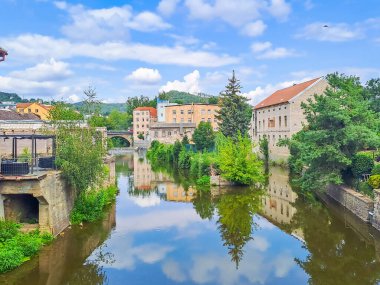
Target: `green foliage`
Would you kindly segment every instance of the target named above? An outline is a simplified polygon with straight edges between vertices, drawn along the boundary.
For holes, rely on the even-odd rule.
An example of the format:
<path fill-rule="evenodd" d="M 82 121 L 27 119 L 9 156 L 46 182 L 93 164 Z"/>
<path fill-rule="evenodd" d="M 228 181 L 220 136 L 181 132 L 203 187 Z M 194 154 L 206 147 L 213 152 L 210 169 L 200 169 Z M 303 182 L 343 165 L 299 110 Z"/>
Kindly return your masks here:
<path fill-rule="evenodd" d="M 226 137 L 221 134 L 218 138 L 217 143 L 217 158 L 222 177 L 230 181 L 245 185 L 250 185 L 256 183 L 263 183 L 265 180 L 265 176 L 263 172 L 263 164 L 256 154 L 252 152 L 252 143 L 248 136 L 243 136 L 239 134 L 235 140 L 230 137 Z"/>
<path fill-rule="evenodd" d="M 121 112 L 117 110 L 112 110 L 107 119 L 106 125 L 107 129 L 114 130 L 127 130 L 131 127 L 132 123 L 132 115 L 127 113 L 128 112 Z"/>
<path fill-rule="evenodd" d="M 363 88 L 358 77 L 333 74 L 326 76 L 330 86 L 322 95 L 316 95 L 306 103 L 302 104 L 308 125 L 289 140 L 291 156 L 289 163 L 292 171 L 296 170 L 299 174 L 304 170 L 303 176 L 299 179 L 303 191 L 324 190 L 329 183 L 338 184 L 342 183 L 342 172 L 349 168 L 352 163 L 352 159 L 357 152 L 367 147 L 373 147 L 379 144 L 379 138 L 376 132 L 378 121 L 373 111 L 370 110 L 368 101 L 363 94 Z"/>
<path fill-rule="evenodd" d="M 380 78 L 376 78 L 378 79 L 372 79 L 367 82 L 365 87 L 364 89 L 366 98 L 367 98 L 370 104 L 370 108 L 377 114 L 380 115 Z"/>
<path fill-rule="evenodd" d="M 105 153 L 105 147 L 102 140 L 101 134 L 92 128 L 82 128 L 78 126 L 70 124 L 58 124 L 56 135 L 57 135 L 56 164 L 62 171 L 64 176 L 74 188 L 80 191 L 85 191 L 91 186 L 98 184 L 104 177 L 102 174 L 103 166 L 103 157 Z"/>
<path fill-rule="evenodd" d="M 210 122 L 200 122 L 198 126 L 195 130 L 193 134 L 192 140 L 193 140 L 196 146 L 197 150 L 201 151 L 206 150 L 206 151 L 212 149 L 214 146 L 215 134 L 212 127 Z"/>
<path fill-rule="evenodd" d="M 174 102 L 179 101 L 183 104 L 200 103 L 212 104 L 216 104 L 215 102 L 217 101 L 217 97 L 205 94 L 200 94 L 196 95 L 185 92 L 178 91 L 172 90 L 173 91 L 166 92 L 163 100 L 169 100 L 170 102 Z M 160 96 L 159 94 L 159 98 L 161 99 Z"/>
<path fill-rule="evenodd" d="M 83 120 L 83 115 L 79 112 L 75 110 L 69 105 L 63 102 L 57 102 L 54 106 L 54 108 L 50 110 L 50 120 L 56 121 L 60 121 L 75 120 L 73 121 Z"/>
<path fill-rule="evenodd" d="M 148 97 L 141 95 L 142 96 L 129 97 L 127 100 L 126 105 L 126 109 L 127 113 L 131 116 L 133 115 L 133 110 L 138 107 L 152 107 L 156 108 L 157 105 L 156 98 L 152 99 L 152 100 Z"/>
<path fill-rule="evenodd" d="M 179 161 L 179 157 L 181 150 L 182 152 L 183 147 L 181 143 L 177 140 L 174 144 L 173 149 L 173 160 L 174 162 L 178 162 Z"/>
<path fill-rule="evenodd" d="M 28 260 L 39 251 L 42 246 L 48 243 L 53 239 L 52 235 L 47 233 L 41 234 L 38 230 L 28 233 L 20 233 L 20 224 L 12 222 L 6 221 L 0 221 L 0 273 L 12 270 L 20 265 L 24 262 Z"/>
<path fill-rule="evenodd" d="M 190 169 L 191 165 L 191 153 L 187 151 L 184 149 L 183 148 L 179 154 L 178 163 L 178 167 L 182 169 Z"/>
<path fill-rule="evenodd" d="M 380 175 L 378 174 L 379 175 L 374 175 L 370 176 L 369 181 L 368 179 L 368 183 L 372 188 L 376 189 L 380 189 Z"/>
<path fill-rule="evenodd" d="M 173 158 L 173 145 L 169 145 L 163 144 L 155 140 L 151 142 L 151 146 L 147 153 L 147 157 L 154 163 L 157 162 L 161 164 L 170 163 L 172 163 L 174 159 Z"/>
<path fill-rule="evenodd" d="M 77 199 L 76 199 L 74 207 L 71 213 L 70 219 L 73 224 L 79 224 L 82 222 L 93 222 L 100 219 L 103 215 L 105 207 L 115 201 L 118 190 L 116 186 L 110 186 L 110 187 L 97 190 L 91 190 L 81 193 Z"/>
<path fill-rule="evenodd" d="M 360 181 L 357 188 L 358 192 L 362 193 L 368 196 L 373 198 L 374 196 L 373 189 L 370 185 L 369 183 Z"/>
<path fill-rule="evenodd" d="M 265 136 L 260 140 L 259 145 L 260 151 L 264 157 L 264 161 L 266 169 L 268 169 L 269 165 L 269 144 L 268 140 L 266 136 Z"/>
<path fill-rule="evenodd" d="M 22 99 L 18 94 L 14 93 L 12 93 L 0 92 L 0 102 L 13 102 L 18 103 L 22 101 Z"/>
<path fill-rule="evenodd" d="M 358 153 L 353 157 L 352 162 L 352 167 L 351 165 L 352 172 L 355 177 L 359 177 L 364 174 L 370 174 L 374 166 L 374 162 L 372 158 L 372 157 L 362 153 Z"/>
<path fill-rule="evenodd" d="M 183 146 L 185 146 L 189 144 L 190 143 L 187 135 L 185 135 L 182 140 L 182 142 L 181 142 Z"/>
<path fill-rule="evenodd" d="M 139 138 L 137 139 L 144 140 L 144 136 L 141 132 L 140 135 L 139 133 L 137 137 Z"/>
<path fill-rule="evenodd" d="M 22 149 L 22 152 L 20 156 L 19 157 L 19 161 L 24 162 L 26 162 L 31 163 L 32 161 L 32 156 L 30 152 L 28 147 L 26 147 Z"/>
<path fill-rule="evenodd" d="M 241 87 L 239 81 L 235 76 L 235 72 L 233 72 L 232 79 L 231 77 L 225 91 L 221 92 L 219 101 L 219 105 L 220 109 L 216 117 L 219 121 L 219 127 L 224 136 L 229 137 L 236 137 L 238 133 L 242 134 L 243 136 L 248 133 L 252 112 L 252 108 L 248 103 L 248 99 L 241 94 Z"/>
<path fill-rule="evenodd" d="M 374 175 L 380 175 L 380 164 L 375 164 L 372 170 L 371 174 Z"/>
<path fill-rule="evenodd" d="M 210 184 L 210 176 L 205 175 L 201 177 L 196 180 L 196 184 L 202 186 L 209 186 Z"/>

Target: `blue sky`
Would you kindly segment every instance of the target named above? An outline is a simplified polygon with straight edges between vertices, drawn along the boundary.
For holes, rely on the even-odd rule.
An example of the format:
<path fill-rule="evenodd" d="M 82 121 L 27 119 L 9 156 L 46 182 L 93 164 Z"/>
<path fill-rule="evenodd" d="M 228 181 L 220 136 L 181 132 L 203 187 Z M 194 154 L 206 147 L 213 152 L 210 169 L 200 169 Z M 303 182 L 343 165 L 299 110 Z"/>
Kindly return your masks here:
<path fill-rule="evenodd" d="M 1 0 L 0 19 L 0 45 L 10 53 L 5 62 L 0 63 L 0 90 L 17 93 L 26 98 L 35 97 L 50 99 L 61 99 L 71 102 L 80 100 L 84 89 L 90 85 L 95 86 L 99 97 L 106 102 L 125 102 L 128 97 L 137 95 L 156 96 L 160 90 L 176 89 L 184 91 L 217 94 L 222 91 L 233 69 L 241 80 L 242 89 L 253 105 L 277 89 L 302 81 L 337 71 L 360 76 L 363 81 L 380 76 L 380 0 L 372 0 L 215 0 L 107 1 L 103 0 L 61 1 L 37 0 Z"/>

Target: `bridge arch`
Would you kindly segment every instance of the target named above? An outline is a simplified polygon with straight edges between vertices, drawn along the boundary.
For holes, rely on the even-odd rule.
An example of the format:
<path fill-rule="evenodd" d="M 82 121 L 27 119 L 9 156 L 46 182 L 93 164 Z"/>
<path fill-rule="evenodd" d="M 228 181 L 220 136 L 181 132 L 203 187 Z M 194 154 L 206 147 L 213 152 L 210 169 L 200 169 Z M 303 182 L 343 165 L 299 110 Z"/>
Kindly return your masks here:
<path fill-rule="evenodd" d="M 116 135 L 112 136 L 108 136 L 108 139 L 111 140 L 115 148 L 116 147 L 128 147 L 132 146 L 132 142 L 131 142 L 130 138 L 128 138 L 124 136 L 119 135 Z"/>

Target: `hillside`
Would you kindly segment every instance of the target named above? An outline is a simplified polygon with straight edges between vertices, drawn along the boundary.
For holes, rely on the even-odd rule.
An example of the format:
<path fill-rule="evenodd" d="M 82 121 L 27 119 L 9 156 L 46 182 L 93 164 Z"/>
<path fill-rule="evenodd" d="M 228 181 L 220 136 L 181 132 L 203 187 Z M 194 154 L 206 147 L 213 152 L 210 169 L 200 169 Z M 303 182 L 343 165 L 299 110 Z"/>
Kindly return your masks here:
<path fill-rule="evenodd" d="M 163 96 L 164 98 L 169 100 L 170 102 L 174 102 L 186 104 L 193 103 L 205 103 L 216 104 L 217 102 L 217 97 L 215 96 L 210 95 L 202 93 L 200 93 L 197 95 L 191 94 L 186 92 L 176 91 L 172 91 L 166 92 Z"/>
<path fill-rule="evenodd" d="M 15 102 L 17 103 L 22 101 L 22 98 L 15 93 L 12 93 L 0 92 L 0 102 L 8 102 L 10 101 Z"/>
<path fill-rule="evenodd" d="M 125 112 L 126 111 L 126 107 L 124 103 L 100 103 L 100 113 L 103 115 L 108 115 L 111 111 L 115 109 L 119 111 Z M 78 103 L 71 104 L 75 107 L 74 108 L 78 110 L 82 110 L 83 108 L 84 102 L 78 102 Z"/>

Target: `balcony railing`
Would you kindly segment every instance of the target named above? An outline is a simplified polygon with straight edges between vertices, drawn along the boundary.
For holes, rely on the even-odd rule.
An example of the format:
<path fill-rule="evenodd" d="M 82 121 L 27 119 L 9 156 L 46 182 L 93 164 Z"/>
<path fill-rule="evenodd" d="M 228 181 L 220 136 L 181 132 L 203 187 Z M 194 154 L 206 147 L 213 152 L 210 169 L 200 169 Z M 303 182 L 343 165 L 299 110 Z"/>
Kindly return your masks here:
<path fill-rule="evenodd" d="M 20 176 L 31 175 L 52 169 L 56 169 L 55 160 L 55 156 L 38 156 L 33 158 L 29 157 L 21 156 L 15 159 L 11 158 L 2 158 L 0 166 L 0 175 L 7 176 Z"/>

